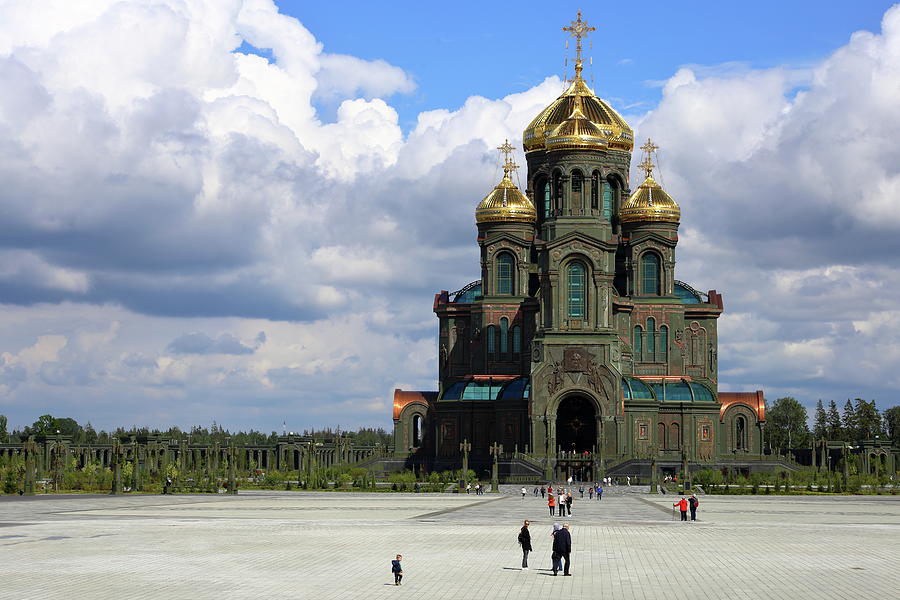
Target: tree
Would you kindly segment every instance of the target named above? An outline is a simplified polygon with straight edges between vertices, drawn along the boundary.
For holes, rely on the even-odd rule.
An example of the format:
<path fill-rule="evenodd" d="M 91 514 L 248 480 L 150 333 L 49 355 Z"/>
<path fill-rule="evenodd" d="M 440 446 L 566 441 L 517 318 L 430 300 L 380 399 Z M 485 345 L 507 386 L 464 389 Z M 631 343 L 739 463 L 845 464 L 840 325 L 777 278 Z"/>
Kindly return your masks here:
<path fill-rule="evenodd" d="M 846 440 L 845 432 L 842 423 L 836 402 L 831 399 L 826 419 L 827 420 L 828 434 L 828 438 L 831 440 Z"/>
<path fill-rule="evenodd" d="M 0 415 L 0 443 L 5 443 L 8 435 L 7 428 L 8 421 L 6 415 Z"/>
<path fill-rule="evenodd" d="M 815 414 L 813 434 L 815 439 L 819 440 L 826 438 L 828 433 L 827 417 L 821 398 L 817 403 Z"/>
<path fill-rule="evenodd" d="M 855 409 L 856 427 L 858 439 L 873 439 L 877 436 L 883 435 L 881 424 L 881 417 L 874 401 L 868 402 L 858 397 L 855 401 Z"/>
<path fill-rule="evenodd" d="M 844 438 L 848 441 L 855 441 L 859 439 L 857 428 L 856 415 L 852 401 L 848 399 L 843 410 L 843 418 Z"/>
<path fill-rule="evenodd" d="M 791 396 L 777 399 L 768 411 L 768 422 L 767 427 L 769 443 L 771 448 L 786 449 L 802 447 L 806 446 L 809 441 L 808 417 L 806 408 Z"/>
<path fill-rule="evenodd" d="M 883 416 L 885 427 L 893 445 L 900 448 L 900 406 L 896 406 L 884 411 Z"/>

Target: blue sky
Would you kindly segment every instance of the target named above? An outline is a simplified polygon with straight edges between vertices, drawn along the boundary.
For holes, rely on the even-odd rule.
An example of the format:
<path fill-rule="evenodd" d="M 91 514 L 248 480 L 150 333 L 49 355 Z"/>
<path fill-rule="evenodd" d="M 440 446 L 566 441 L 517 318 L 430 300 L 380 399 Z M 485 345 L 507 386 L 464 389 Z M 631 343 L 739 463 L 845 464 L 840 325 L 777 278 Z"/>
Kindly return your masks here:
<path fill-rule="evenodd" d="M 300 19 L 325 44 L 328 52 L 348 54 L 368 59 L 383 59 L 410 72 L 419 87 L 414 93 L 393 99 L 405 130 L 411 126 L 421 110 L 458 107 L 472 94 L 495 98 L 531 88 L 551 75 L 562 75 L 565 68 L 565 38 L 560 31 L 581 8 L 585 19 L 598 29 L 591 36 L 595 87 L 627 112 L 650 108 L 660 100 L 659 85 L 683 65 L 719 66 L 737 62 L 755 69 L 783 65 L 802 67 L 815 63 L 844 43 L 855 30 L 877 30 L 883 13 L 893 3 L 881 1 L 839 1 L 677 2 L 653 1 L 632 3 L 516 2 L 456 2 L 452 3 L 390 2 L 311 3 L 287 0 L 279 3 L 281 10 Z M 570 44 L 569 55 L 574 56 L 574 44 Z"/>
<path fill-rule="evenodd" d="M 720 390 L 764 390 L 770 400 L 791 394 L 806 405 L 863 396 L 886 408 L 898 402 L 900 347 L 900 106 L 900 8 L 883 2 L 648 3 L 620 5 L 454 3 L 451 7 L 414 3 L 308 3 L 266 0 L 99 0 L 92 2 L 9 0 L 0 6 L 0 376 L 0 412 L 19 427 L 47 412 L 104 427 L 220 424 L 232 428 L 389 426 L 393 389 L 436 389 L 436 320 L 431 310 L 434 292 L 459 289 L 479 276 L 473 212 L 498 177 L 496 147 L 506 138 L 520 147 L 522 130 L 563 89 L 564 27 L 580 8 L 597 30 L 593 46 L 595 88 L 628 118 L 639 139 L 650 136 L 661 145 L 659 179 L 682 207 L 676 278 L 724 294 L 726 312 L 720 320 Z"/>

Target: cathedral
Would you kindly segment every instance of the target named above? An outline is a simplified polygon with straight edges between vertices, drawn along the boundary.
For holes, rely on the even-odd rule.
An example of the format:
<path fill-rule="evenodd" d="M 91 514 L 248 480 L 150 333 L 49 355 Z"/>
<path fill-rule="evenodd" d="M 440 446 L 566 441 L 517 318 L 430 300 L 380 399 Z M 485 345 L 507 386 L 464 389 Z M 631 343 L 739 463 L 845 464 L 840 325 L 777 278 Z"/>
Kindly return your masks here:
<path fill-rule="evenodd" d="M 723 297 L 714 290 L 703 293 L 677 278 L 675 269 L 681 209 L 653 177 L 655 145 L 649 139 L 641 147 L 643 180 L 632 190 L 629 176 L 635 143 L 632 128 L 609 104 L 596 95 L 583 78 L 582 40 L 593 29 L 579 15 L 565 30 L 576 39 L 575 73 L 564 92 L 532 120 L 522 134 L 527 167 L 524 193 L 514 182 L 513 146 L 503 143 L 503 177 L 475 208 L 482 277 L 456 292 L 440 291 L 432 306 L 438 319 L 439 379 L 437 392 L 395 391 L 393 410 L 395 453 L 428 468 L 457 468 L 464 448 L 476 463 L 490 460 L 491 448 L 513 461 L 510 473 L 597 478 L 603 473 L 639 471 L 654 458 L 662 467 L 690 463 L 694 469 L 728 460 L 762 458 L 765 415 L 763 392 L 729 393 L 718 390 L 717 320 L 724 310 Z"/>

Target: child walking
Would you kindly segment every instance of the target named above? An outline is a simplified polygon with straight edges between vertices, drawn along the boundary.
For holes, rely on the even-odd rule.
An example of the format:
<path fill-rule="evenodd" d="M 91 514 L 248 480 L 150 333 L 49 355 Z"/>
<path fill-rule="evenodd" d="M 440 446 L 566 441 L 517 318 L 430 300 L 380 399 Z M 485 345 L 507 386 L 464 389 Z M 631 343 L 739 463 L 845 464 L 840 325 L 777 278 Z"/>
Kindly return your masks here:
<path fill-rule="evenodd" d="M 403 573 L 401 565 L 402 555 L 398 554 L 395 559 L 391 561 L 392 565 L 392 571 L 394 575 L 395 585 L 401 585 L 401 581 L 403 576 Z"/>

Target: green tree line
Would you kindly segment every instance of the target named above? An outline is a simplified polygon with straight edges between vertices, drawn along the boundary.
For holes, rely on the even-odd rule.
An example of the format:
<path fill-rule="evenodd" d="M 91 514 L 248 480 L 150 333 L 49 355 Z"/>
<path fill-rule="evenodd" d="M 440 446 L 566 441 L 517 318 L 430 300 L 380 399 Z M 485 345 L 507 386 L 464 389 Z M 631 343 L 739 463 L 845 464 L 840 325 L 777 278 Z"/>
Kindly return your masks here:
<path fill-rule="evenodd" d="M 846 401 L 843 411 L 839 411 L 837 403 L 833 400 L 829 403 L 827 410 L 822 400 L 817 401 L 812 428 L 810 430 L 807 409 L 795 399 L 791 397 L 783 397 L 776 400 L 771 407 L 767 407 L 767 420 L 766 429 L 768 445 L 771 449 L 782 449 L 808 447 L 812 440 L 828 440 L 853 442 L 878 438 L 886 440 L 890 439 L 895 446 L 900 446 L 900 406 L 895 406 L 880 413 L 874 400 L 870 401 L 859 398 Z"/>
<path fill-rule="evenodd" d="M 112 431 L 96 431 L 88 421 L 83 427 L 73 419 L 66 417 L 60 418 L 47 414 L 41 416 L 31 425 L 21 430 L 7 431 L 8 420 L 4 415 L 0 415 L 0 442 L 18 442 L 22 436 L 62 435 L 71 436 L 75 444 L 100 444 L 109 443 L 112 438 L 131 435 L 143 436 L 160 434 L 168 439 L 188 441 L 193 444 L 224 444 L 231 439 L 238 445 L 258 445 L 275 444 L 279 433 L 273 431 L 268 434 L 253 430 L 232 432 L 215 423 L 208 427 L 194 426 L 185 431 L 176 426 L 163 430 L 132 426 L 131 428 L 119 427 Z M 383 429 L 361 428 L 355 431 L 342 431 L 329 429 L 305 430 L 302 435 L 317 438 L 347 437 L 359 444 L 371 444 L 380 443 L 387 446 L 393 437 Z"/>

